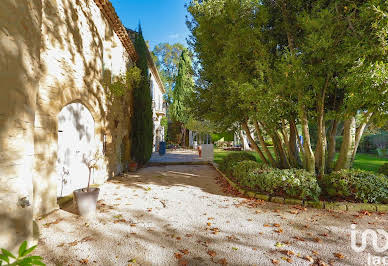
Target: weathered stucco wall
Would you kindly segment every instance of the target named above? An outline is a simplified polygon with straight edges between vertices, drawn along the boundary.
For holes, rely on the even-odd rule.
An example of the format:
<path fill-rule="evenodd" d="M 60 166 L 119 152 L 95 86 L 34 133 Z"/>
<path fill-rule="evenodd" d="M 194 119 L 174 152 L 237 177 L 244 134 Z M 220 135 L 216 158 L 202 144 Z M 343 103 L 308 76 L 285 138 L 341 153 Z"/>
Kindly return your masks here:
<path fill-rule="evenodd" d="M 56 192 L 59 169 L 56 169 L 58 128 L 57 117 L 62 108 L 72 102 L 80 102 L 87 107 L 92 114 L 95 122 L 95 140 L 96 148 L 102 152 L 104 133 L 106 137 L 108 147 L 105 161 L 94 173 L 94 182 L 101 183 L 122 169 L 120 165 L 120 147 L 121 139 L 127 134 L 126 117 L 113 116 L 109 114 L 115 106 L 112 107 L 109 98 L 109 92 L 102 84 L 104 71 L 110 71 L 113 77 L 125 72 L 127 67 L 130 63 L 126 52 L 121 42 L 95 4 L 93 0 L 82 1 L 78 0 L 43 0 L 42 42 L 41 47 L 41 77 L 37 99 L 37 105 L 35 121 L 35 148 L 34 199 L 34 215 L 38 216 L 52 210 L 56 205 Z"/>
<path fill-rule="evenodd" d="M 120 106 L 113 105 L 107 88 L 103 84 L 104 73 L 110 73 L 114 76 L 124 72 L 132 63 L 121 42 L 93 0 L 2 0 L 0 13 L 0 158 L 0 247 L 14 250 L 23 239 L 31 240 L 32 232 L 32 219 L 57 208 L 57 187 L 58 115 L 65 106 L 74 102 L 81 102 L 92 114 L 95 124 L 95 147 L 102 152 L 105 138 L 105 155 L 93 177 L 93 183 L 101 183 L 123 169 L 123 148 L 128 144 L 130 103 L 121 100 Z M 122 145 L 123 140 L 127 143 Z"/>
<path fill-rule="evenodd" d="M 32 207 L 28 206 L 32 201 L 33 196 L 32 177 L 33 160 L 34 156 L 33 136 L 34 114 L 39 78 L 40 41 L 41 9 L 41 0 L 22 1 L 18 0 L 2 0 L 0 11 L 0 144 L 0 247 L 15 249 L 21 240 L 31 240 L 32 230 Z"/>

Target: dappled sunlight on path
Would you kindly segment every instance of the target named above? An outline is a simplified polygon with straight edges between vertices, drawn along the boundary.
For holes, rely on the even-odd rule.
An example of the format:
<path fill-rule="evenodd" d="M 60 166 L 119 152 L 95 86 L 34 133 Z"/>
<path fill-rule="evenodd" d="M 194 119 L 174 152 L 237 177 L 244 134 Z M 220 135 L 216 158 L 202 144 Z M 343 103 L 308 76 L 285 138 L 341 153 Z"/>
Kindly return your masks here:
<path fill-rule="evenodd" d="M 49 265 L 179 265 L 211 265 L 218 264 L 239 265 L 270 265 L 274 262 L 287 263 L 287 261 L 297 265 L 307 265 L 319 260 L 336 265 L 362 265 L 366 263 L 367 250 L 363 253 L 354 253 L 350 247 L 350 223 L 357 223 L 358 228 L 388 228 L 387 217 L 380 214 L 335 212 L 323 210 L 306 209 L 302 207 L 263 202 L 259 200 L 243 198 L 224 183 L 212 166 L 198 165 L 183 166 L 177 165 L 144 168 L 135 173 L 124 174 L 102 185 L 96 220 L 90 221 L 73 214 L 70 206 L 64 210 L 58 210 L 47 217 L 38 221 L 41 232 L 40 244 L 36 253 L 44 257 L 44 261 Z"/>

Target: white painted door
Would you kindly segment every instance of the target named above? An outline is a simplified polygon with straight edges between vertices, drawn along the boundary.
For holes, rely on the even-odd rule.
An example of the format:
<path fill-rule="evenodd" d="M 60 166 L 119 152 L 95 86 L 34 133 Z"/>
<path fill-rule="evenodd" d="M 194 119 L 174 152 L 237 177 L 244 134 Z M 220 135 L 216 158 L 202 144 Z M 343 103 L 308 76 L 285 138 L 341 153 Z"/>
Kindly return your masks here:
<path fill-rule="evenodd" d="M 64 107 L 58 115 L 58 153 L 57 170 L 58 174 L 57 189 L 57 196 L 59 197 L 71 194 L 73 190 L 86 187 L 88 182 L 89 170 L 87 166 L 87 162 L 91 157 L 95 150 L 94 141 L 94 121 L 90 112 L 85 106 L 80 103 L 73 103 Z"/>

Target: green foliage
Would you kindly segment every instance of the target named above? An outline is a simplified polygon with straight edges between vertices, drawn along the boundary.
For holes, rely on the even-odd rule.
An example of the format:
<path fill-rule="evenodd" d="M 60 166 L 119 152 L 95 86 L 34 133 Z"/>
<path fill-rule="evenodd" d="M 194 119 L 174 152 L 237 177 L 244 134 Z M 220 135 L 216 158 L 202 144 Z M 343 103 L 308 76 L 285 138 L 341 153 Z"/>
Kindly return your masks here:
<path fill-rule="evenodd" d="M 27 248 L 27 241 L 25 241 L 19 246 L 18 256 L 13 255 L 12 253 L 5 249 L 1 249 L 0 260 L 0 265 L 16 265 L 21 266 L 46 265 L 42 262 L 42 258 L 39 256 L 27 256 L 37 247 L 36 245 L 29 248 Z M 5 263 L 7 264 L 2 264 Z"/>
<path fill-rule="evenodd" d="M 303 125 L 302 134 L 306 144 L 305 165 L 307 169 L 314 171 L 315 160 L 320 171 L 324 171 L 324 143 L 325 122 L 334 118 L 341 121 L 357 114 L 373 113 L 373 123 L 380 124 L 387 120 L 388 85 L 387 36 L 388 19 L 386 0 L 314 1 L 290 0 L 286 1 L 274 0 L 253 1 L 249 0 L 228 0 L 210 1 L 192 0 L 188 5 L 188 10 L 192 17 L 187 22 L 191 35 L 189 43 L 199 63 L 198 76 L 190 107 L 197 120 L 207 120 L 224 130 L 234 127 L 244 121 L 259 121 L 263 126 L 264 135 L 272 132 L 289 131 L 290 120 Z M 286 143 L 279 138 L 272 141 L 277 146 L 287 150 Z M 310 135 L 316 147 L 315 154 L 308 140 Z M 350 154 L 351 145 L 340 154 Z M 348 155 L 347 162 L 340 167 L 348 167 L 351 161 Z"/>
<path fill-rule="evenodd" d="M 367 171 L 355 169 L 344 169 L 324 176 L 320 183 L 324 193 L 330 197 L 337 197 L 343 199 L 349 199 L 366 203 L 388 203 L 388 178 L 387 176 Z"/>
<path fill-rule="evenodd" d="M 191 116 L 190 111 L 187 103 L 192 93 L 194 84 L 193 77 L 192 65 L 190 56 L 188 50 L 184 49 L 182 52 L 179 62 L 178 74 L 176 80 L 175 86 L 173 92 L 173 100 L 170 109 L 173 118 L 181 123 L 186 124 Z"/>
<path fill-rule="evenodd" d="M 211 135 L 213 142 L 215 142 L 221 139 L 222 138 L 224 138 L 224 141 L 233 141 L 234 139 L 234 132 L 224 132 L 222 133 L 215 133 L 211 134 Z"/>
<path fill-rule="evenodd" d="M 273 168 L 263 165 L 255 169 L 251 164 L 249 169 L 245 166 L 237 178 L 237 182 L 253 190 L 273 196 L 280 196 L 293 198 L 306 200 L 310 199 L 318 201 L 321 190 L 316 180 L 315 175 L 302 169 L 281 169 Z M 237 165 L 235 165 L 236 170 Z M 243 170 L 247 169 L 247 171 Z"/>
<path fill-rule="evenodd" d="M 153 143 L 153 130 L 152 107 L 152 103 L 150 87 L 150 82 L 147 58 L 148 49 L 144 40 L 140 26 L 139 27 L 139 32 L 135 38 L 135 46 L 138 56 L 138 60 L 136 63 L 141 72 L 141 79 L 138 86 L 133 89 L 133 103 L 134 113 L 132 119 L 132 134 L 131 157 L 140 165 L 144 164 L 151 158 Z"/>
<path fill-rule="evenodd" d="M 256 157 L 251 154 L 247 152 L 235 152 L 228 154 L 221 162 L 219 166 L 221 171 L 222 171 L 229 175 L 233 173 L 233 169 L 234 165 L 238 163 L 238 162 L 245 161 L 247 160 L 256 162 Z"/>
<path fill-rule="evenodd" d="M 104 74 L 104 80 L 103 82 L 105 87 L 110 88 L 109 89 L 113 96 L 117 97 L 121 97 L 132 91 L 133 87 L 139 86 L 139 82 L 141 81 L 141 70 L 135 66 L 129 69 L 125 74 L 126 75 L 121 75 L 116 77 L 112 77 L 110 71 L 105 69 Z"/>
<path fill-rule="evenodd" d="M 239 181 L 247 181 L 248 174 L 253 170 L 258 171 L 265 171 L 271 169 L 268 165 L 254 161 L 248 160 L 244 160 L 246 161 L 241 161 L 235 164 L 234 163 L 233 172 L 233 177 L 237 179 Z M 242 184 L 245 185 L 247 184 Z"/>
<path fill-rule="evenodd" d="M 164 84 L 166 91 L 165 99 L 168 104 L 172 104 L 173 94 L 173 90 L 176 80 L 178 73 L 178 66 L 182 51 L 185 49 L 184 45 L 180 43 L 171 44 L 167 43 L 160 43 L 154 47 L 153 54 L 156 65 L 159 71 L 160 76 Z"/>
<path fill-rule="evenodd" d="M 378 172 L 385 175 L 388 179 L 388 163 L 383 164 L 379 169 Z"/>

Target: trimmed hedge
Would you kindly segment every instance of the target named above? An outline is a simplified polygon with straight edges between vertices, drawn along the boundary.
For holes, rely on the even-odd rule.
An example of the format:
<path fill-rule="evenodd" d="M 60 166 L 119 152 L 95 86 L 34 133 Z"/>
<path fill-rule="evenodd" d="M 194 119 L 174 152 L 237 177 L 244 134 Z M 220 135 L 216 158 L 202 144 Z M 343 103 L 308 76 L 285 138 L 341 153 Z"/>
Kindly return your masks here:
<path fill-rule="evenodd" d="M 388 177 L 381 174 L 377 174 L 367 171 L 355 169 L 347 169 L 343 170 L 337 171 L 323 177 L 321 182 L 321 186 L 323 189 L 324 194 L 330 197 L 337 197 L 343 199 L 349 199 L 366 203 L 388 203 Z"/>
<path fill-rule="evenodd" d="M 318 200 L 321 191 L 314 175 L 302 169 L 280 169 L 272 168 L 266 164 L 258 163 L 254 161 L 241 161 L 233 164 L 229 163 L 229 165 L 233 165 L 233 176 L 238 183 L 253 190 L 274 196 L 282 196 L 300 199 L 306 199 Z"/>
<path fill-rule="evenodd" d="M 321 190 L 317 182 L 315 175 L 308 172 L 302 169 L 257 169 L 249 172 L 245 179 L 240 181 L 244 185 L 256 190 L 263 192 L 272 196 L 282 196 L 305 200 L 311 199 L 314 200 L 319 200 L 319 197 Z"/>
<path fill-rule="evenodd" d="M 256 160 L 255 156 L 250 153 L 246 152 L 233 152 L 229 154 L 220 162 L 219 169 L 228 175 L 232 175 L 233 173 L 234 165 L 242 161 L 252 161 L 256 162 Z"/>

